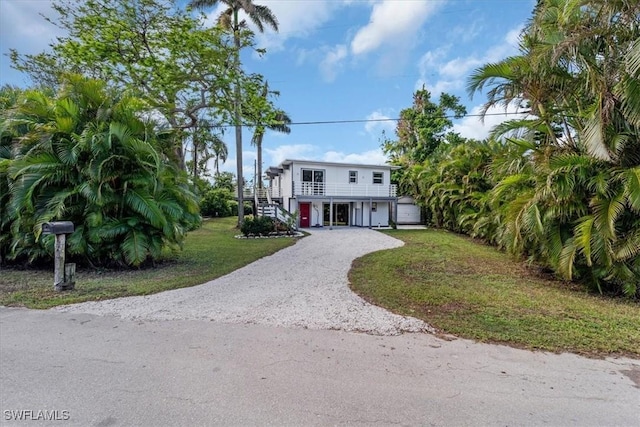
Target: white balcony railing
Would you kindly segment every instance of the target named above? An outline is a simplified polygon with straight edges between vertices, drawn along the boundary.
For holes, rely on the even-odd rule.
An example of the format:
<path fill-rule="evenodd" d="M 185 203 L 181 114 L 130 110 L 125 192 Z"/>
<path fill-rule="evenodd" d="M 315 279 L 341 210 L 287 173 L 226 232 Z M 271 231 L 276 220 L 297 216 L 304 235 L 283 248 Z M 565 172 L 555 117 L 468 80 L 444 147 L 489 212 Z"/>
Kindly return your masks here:
<path fill-rule="evenodd" d="M 346 197 L 395 197 L 397 190 L 396 185 L 370 184 L 319 183 L 295 181 L 293 184 L 293 192 L 295 196 L 301 195 L 306 196 L 332 196 L 337 197 L 341 196 Z"/>
<path fill-rule="evenodd" d="M 397 185 L 366 184 L 317 183 L 295 181 L 293 184 L 293 192 L 294 196 L 357 197 L 396 197 L 397 193 Z M 283 197 L 282 189 L 278 187 L 258 189 L 250 187 L 245 187 L 243 194 L 245 199 L 249 199 L 253 198 L 257 195 L 259 199 L 268 199 L 267 194 L 273 199 L 277 199 Z"/>
<path fill-rule="evenodd" d="M 252 187 L 245 187 L 243 191 L 243 195 L 245 199 L 255 198 L 253 197 L 257 194 L 258 198 L 263 199 L 268 199 L 268 194 L 272 198 L 282 198 L 282 192 L 280 188 L 269 188 L 255 189 Z"/>

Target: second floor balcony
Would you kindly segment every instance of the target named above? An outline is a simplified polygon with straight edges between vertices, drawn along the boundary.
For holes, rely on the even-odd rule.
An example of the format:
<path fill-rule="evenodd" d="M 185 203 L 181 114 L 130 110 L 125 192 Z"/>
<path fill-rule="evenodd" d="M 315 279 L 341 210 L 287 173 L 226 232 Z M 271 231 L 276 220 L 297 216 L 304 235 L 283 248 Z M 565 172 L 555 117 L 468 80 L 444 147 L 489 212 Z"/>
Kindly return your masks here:
<path fill-rule="evenodd" d="M 293 196 L 313 196 L 336 197 L 397 197 L 397 185 L 371 184 L 353 184 L 331 183 L 319 183 L 313 182 L 293 181 Z M 282 189 L 277 187 L 269 188 L 255 189 L 252 187 L 245 187 L 243 193 L 245 199 L 255 198 L 256 194 L 259 199 L 277 199 L 283 197 L 285 193 Z"/>
<path fill-rule="evenodd" d="M 339 197 L 396 197 L 397 190 L 396 185 L 372 184 L 327 183 L 321 182 L 313 182 L 293 181 L 293 192 L 294 196 L 316 196 Z"/>

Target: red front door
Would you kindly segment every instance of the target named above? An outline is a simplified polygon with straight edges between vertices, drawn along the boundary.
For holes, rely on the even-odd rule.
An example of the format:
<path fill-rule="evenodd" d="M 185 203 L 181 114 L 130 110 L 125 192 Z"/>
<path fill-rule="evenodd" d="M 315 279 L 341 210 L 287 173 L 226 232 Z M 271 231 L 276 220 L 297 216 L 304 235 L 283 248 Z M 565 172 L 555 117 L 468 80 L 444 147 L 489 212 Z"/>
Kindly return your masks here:
<path fill-rule="evenodd" d="M 300 227 L 303 228 L 309 228 L 310 226 L 310 203 L 300 203 L 299 207 L 300 219 Z"/>

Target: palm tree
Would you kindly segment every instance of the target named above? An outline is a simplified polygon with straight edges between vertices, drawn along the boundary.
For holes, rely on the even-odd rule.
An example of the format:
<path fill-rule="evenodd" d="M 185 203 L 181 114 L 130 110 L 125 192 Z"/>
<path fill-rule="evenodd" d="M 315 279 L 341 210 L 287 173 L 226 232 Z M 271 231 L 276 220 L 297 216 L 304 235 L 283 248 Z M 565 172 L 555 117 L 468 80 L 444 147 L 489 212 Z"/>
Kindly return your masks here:
<path fill-rule="evenodd" d="M 223 140 L 218 137 L 216 137 L 211 144 L 211 148 L 214 161 L 215 175 L 216 177 L 220 175 L 219 167 L 221 163 L 225 163 L 227 159 L 228 155 L 228 148 L 226 144 Z"/>
<path fill-rule="evenodd" d="M 91 264 L 120 264 L 137 266 L 146 261 L 160 258 L 165 248 L 175 248 L 179 246 L 187 230 L 197 225 L 199 220 L 197 198 L 190 190 L 186 176 L 162 155 L 151 125 L 140 120 L 140 100 L 125 95 L 115 97 L 107 91 L 103 83 L 75 76 L 71 78 L 56 98 L 50 98 L 38 91 L 28 91 L 10 117 L 15 137 L 13 142 L 17 155 L 8 168 L 11 190 L 9 207 L 12 223 L 12 257 L 32 260 L 48 257 L 52 243 L 49 237 L 39 236 L 43 222 L 62 219 L 73 221 L 77 228 L 67 241 L 69 253 Z"/>
<path fill-rule="evenodd" d="M 213 131 L 214 125 L 209 121 L 200 118 L 196 123 L 191 134 L 192 142 L 192 176 L 195 183 L 200 178 L 200 174 L 206 175 L 208 171 L 207 164 L 210 159 L 214 159 L 215 175 L 219 174 L 219 167 L 220 161 L 223 163 L 227 160 L 228 150 L 226 143 L 221 139 L 221 135 Z"/>
<path fill-rule="evenodd" d="M 262 145 L 263 139 L 266 129 L 286 134 L 291 132 L 290 124 L 291 120 L 287 113 L 282 110 L 277 109 L 271 114 L 271 118 L 267 117 L 268 115 L 263 109 L 249 115 L 255 116 L 249 119 L 253 121 L 255 128 L 254 134 L 252 138 L 251 143 L 256 146 L 257 156 L 257 170 L 258 188 L 262 188 Z M 260 104 L 265 104 L 270 93 L 278 96 L 278 92 L 273 91 L 269 91 L 268 83 L 265 82 L 260 96 L 265 102 Z"/>
<path fill-rule="evenodd" d="M 12 141 L 15 136 L 15 132 L 11 128 L 8 118 L 8 112 L 16 106 L 18 100 L 22 93 L 22 89 L 6 85 L 0 88 L 0 264 L 1 266 L 9 251 L 10 235 L 10 217 L 8 207 L 10 199 L 9 195 L 10 183 L 8 175 L 8 169 L 14 158 L 14 154 L 12 148 Z"/>
<path fill-rule="evenodd" d="M 245 20 L 239 20 L 240 11 L 245 12 L 260 32 L 264 32 L 264 25 L 271 27 L 274 31 L 278 32 L 278 23 L 276 18 L 268 7 L 254 4 L 253 0 L 191 0 L 190 6 L 200 8 L 216 6 L 221 3 L 228 6 L 226 10 L 222 12 L 218 19 L 218 25 L 232 32 L 236 49 L 235 56 L 235 62 L 236 80 L 234 92 L 234 116 L 237 165 L 237 180 L 238 184 L 237 195 L 239 207 L 238 214 L 238 227 L 244 221 L 243 203 L 243 189 L 241 184 L 243 180 L 242 138 L 241 90 L 239 81 L 240 69 L 241 30 L 247 30 L 247 24 Z"/>
<path fill-rule="evenodd" d="M 472 75 L 468 88 L 473 92 L 489 87 L 487 106 L 516 102 L 530 109 L 535 118 L 514 121 L 500 126 L 498 133 L 524 128 L 523 135 L 533 143 L 527 156 L 531 162 L 531 169 L 525 174 L 519 173 L 503 177 L 494 190 L 493 198 L 499 200 L 505 226 L 501 243 L 515 253 L 528 255 L 532 260 L 545 264 L 565 279 L 581 278 L 601 290 L 606 286 L 631 296 L 640 293 L 640 56 L 640 26 L 637 19 L 640 9 L 639 2 L 592 0 L 540 0 L 523 36 L 521 55 L 482 67 Z"/>

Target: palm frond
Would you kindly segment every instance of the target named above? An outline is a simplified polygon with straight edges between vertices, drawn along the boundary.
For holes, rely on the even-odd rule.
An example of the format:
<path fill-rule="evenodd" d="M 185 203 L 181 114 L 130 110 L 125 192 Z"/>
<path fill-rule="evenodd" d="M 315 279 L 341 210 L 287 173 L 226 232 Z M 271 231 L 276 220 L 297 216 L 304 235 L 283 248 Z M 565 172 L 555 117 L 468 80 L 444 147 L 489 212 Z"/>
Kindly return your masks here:
<path fill-rule="evenodd" d="M 612 159 L 604 138 L 602 130 L 602 123 L 597 115 L 593 115 L 586 123 L 583 131 L 581 140 L 587 151 L 590 155 L 599 160 L 610 162 Z"/>
<path fill-rule="evenodd" d="M 135 189 L 129 189 L 125 194 L 124 199 L 126 202 L 127 206 L 144 217 L 153 227 L 163 228 L 166 223 L 166 219 L 164 214 L 152 196 Z"/>
<path fill-rule="evenodd" d="M 149 248 L 149 242 L 146 234 L 138 230 L 132 229 L 125 237 L 121 245 L 122 252 L 127 263 L 134 266 L 138 266 L 147 259 Z"/>
<path fill-rule="evenodd" d="M 631 168 L 624 172 L 625 184 L 624 193 L 631 208 L 634 211 L 638 214 L 640 214 L 640 165 L 639 167 Z"/>
<path fill-rule="evenodd" d="M 614 245 L 613 250 L 616 261 L 631 261 L 640 256 L 640 228 L 637 228 L 622 238 Z"/>
<path fill-rule="evenodd" d="M 568 280 L 573 280 L 574 264 L 577 251 L 577 246 L 574 239 L 570 237 L 565 243 L 560 253 L 558 260 L 558 271 L 562 277 Z"/>
<path fill-rule="evenodd" d="M 594 218 L 592 215 L 581 218 L 575 228 L 574 234 L 576 246 L 584 256 L 586 260 L 587 266 L 591 267 L 593 265 L 592 258 L 592 252 L 591 243 L 594 225 Z"/>
<path fill-rule="evenodd" d="M 610 198 L 602 198 L 596 197 L 590 202 L 594 213 L 594 219 L 597 229 L 607 237 L 612 240 L 616 239 L 615 223 L 618 218 L 625 210 L 625 196 L 623 192 L 617 194 Z"/>

